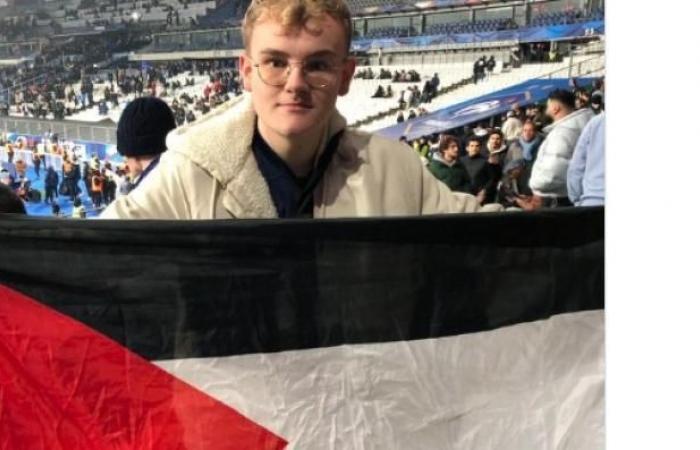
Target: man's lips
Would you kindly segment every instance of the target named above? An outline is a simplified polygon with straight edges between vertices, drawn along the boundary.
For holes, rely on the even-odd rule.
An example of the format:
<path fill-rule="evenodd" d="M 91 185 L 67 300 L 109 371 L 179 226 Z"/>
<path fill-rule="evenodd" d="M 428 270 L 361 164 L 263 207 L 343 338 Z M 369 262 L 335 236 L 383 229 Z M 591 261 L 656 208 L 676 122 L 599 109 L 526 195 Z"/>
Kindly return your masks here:
<path fill-rule="evenodd" d="M 311 109 L 313 105 L 306 103 L 279 103 L 278 106 L 293 109 Z"/>

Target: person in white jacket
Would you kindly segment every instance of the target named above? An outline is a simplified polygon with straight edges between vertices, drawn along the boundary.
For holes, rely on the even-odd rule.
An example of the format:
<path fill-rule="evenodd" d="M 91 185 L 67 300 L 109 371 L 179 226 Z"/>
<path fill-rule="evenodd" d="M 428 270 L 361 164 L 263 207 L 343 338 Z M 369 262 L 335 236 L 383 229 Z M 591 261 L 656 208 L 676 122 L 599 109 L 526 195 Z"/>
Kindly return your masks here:
<path fill-rule="evenodd" d="M 530 180 L 530 187 L 533 192 L 533 197 L 525 199 L 519 199 L 518 204 L 524 209 L 536 209 L 540 207 L 550 207 L 573 206 L 568 198 L 567 183 L 567 171 L 578 139 L 584 127 L 595 114 L 588 108 L 575 111 L 575 97 L 572 92 L 564 90 L 555 90 L 548 97 L 546 114 L 553 119 L 554 123 L 544 128 L 547 136 L 539 149 Z"/>

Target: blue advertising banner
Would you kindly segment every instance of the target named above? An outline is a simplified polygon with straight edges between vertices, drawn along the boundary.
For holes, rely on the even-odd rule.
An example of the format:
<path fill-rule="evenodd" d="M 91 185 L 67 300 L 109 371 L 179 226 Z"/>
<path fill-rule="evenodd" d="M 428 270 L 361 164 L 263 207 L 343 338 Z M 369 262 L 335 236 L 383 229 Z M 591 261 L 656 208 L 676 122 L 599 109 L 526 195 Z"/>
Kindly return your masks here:
<path fill-rule="evenodd" d="M 487 119 L 495 115 L 505 113 L 515 105 L 523 106 L 544 100 L 554 89 L 571 89 L 570 79 L 544 79 L 531 80 L 494 93 L 458 103 L 424 116 L 379 130 L 379 135 L 398 140 L 402 135 L 410 140 L 424 136 L 445 131 Z M 576 79 L 579 86 L 590 85 L 594 79 L 588 78 Z"/>
<path fill-rule="evenodd" d="M 446 44 L 464 44 L 499 41 L 517 41 L 523 43 L 557 40 L 562 39 L 604 34 L 604 21 L 591 21 L 583 23 L 524 28 L 513 30 L 460 34 L 421 36 L 397 38 L 388 38 L 357 40 L 352 42 L 352 51 L 365 51 L 376 48 L 384 49 L 402 46 L 424 46 Z"/>

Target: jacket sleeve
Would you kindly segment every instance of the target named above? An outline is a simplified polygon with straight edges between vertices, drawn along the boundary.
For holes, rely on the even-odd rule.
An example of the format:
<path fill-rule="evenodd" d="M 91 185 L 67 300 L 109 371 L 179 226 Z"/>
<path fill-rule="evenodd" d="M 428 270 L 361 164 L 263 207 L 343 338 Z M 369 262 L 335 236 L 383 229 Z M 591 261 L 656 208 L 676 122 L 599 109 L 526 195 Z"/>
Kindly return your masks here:
<path fill-rule="evenodd" d="M 192 170 L 188 166 L 189 162 L 171 154 L 164 154 L 156 168 L 132 191 L 128 195 L 120 197 L 110 204 L 98 218 L 103 219 L 191 219 L 188 197 L 188 190 L 194 189 L 194 184 L 187 182 L 187 173 Z"/>
<path fill-rule="evenodd" d="M 591 128 L 589 123 L 582 132 L 578 140 L 567 171 L 567 187 L 568 197 L 575 206 L 580 202 L 583 193 L 583 180 L 586 166 L 587 152 L 591 142 Z"/>

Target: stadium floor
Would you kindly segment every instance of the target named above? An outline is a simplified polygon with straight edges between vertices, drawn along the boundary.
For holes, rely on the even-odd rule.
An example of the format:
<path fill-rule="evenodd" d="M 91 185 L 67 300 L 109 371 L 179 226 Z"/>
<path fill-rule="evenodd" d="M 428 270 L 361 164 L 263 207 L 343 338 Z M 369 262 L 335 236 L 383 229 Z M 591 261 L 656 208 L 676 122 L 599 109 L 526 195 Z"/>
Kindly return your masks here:
<path fill-rule="evenodd" d="M 41 194 L 41 201 L 37 203 L 28 202 L 24 202 L 28 215 L 33 216 L 52 216 L 52 212 L 51 205 L 45 202 L 44 179 L 47 171 L 42 167 L 39 176 L 37 180 L 33 166 L 28 168 L 26 175 L 31 182 L 31 188 L 38 190 Z M 87 212 L 87 217 L 94 217 L 98 216 L 100 211 L 93 207 L 91 200 L 85 191 L 85 187 L 82 179 L 78 184 L 81 190 L 80 198 Z M 73 204 L 69 197 L 59 195 L 57 203 L 60 205 L 62 216 L 71 216 L 73 211 Z M 59 172 L 59 179 L 62 180 L 62 177 Z"/>

